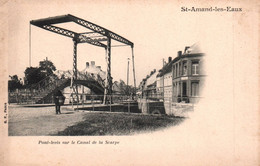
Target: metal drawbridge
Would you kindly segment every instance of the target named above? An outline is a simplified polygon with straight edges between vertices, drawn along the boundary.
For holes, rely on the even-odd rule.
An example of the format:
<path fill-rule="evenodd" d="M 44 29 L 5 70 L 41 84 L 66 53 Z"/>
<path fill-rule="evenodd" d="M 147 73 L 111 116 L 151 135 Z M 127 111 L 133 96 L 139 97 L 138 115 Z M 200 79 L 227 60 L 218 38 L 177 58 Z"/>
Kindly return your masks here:
<path fill-rule="evenodd" d="M 136 88 L 135 70 L 134 61 L 134 50 L 133 52 L 134 45 L 132 42 L 121 36 L 111 31 L 100 26 L 80 18 L 74 16 L 70 14 L 59 16 L 34 20 L 30 21 L 30 24 L 44 29 L 53 32 L 73 39 L 73 76 L 71 80 L 71 85 L 70 85 L 73 89 L 73 93 L 75 93 L 77 97 L 77 102 L 78 100 L 77 75 L 77 45 L 81 43 L 87 43 L 96 46 L 105 48 L 106 54 L 106 60 L 107 66 L 105 86 L 104 95 L 104 104 L 108 104 L 108 96 L 112 94 L 112 88 L 111 65 L 111 41 L 114 40 L 118 42 L 122 43 L 127 46 L 131 46 L 132 54 L 133 73 L 135 90 Z M 77 24 L 91 31 L 90 32 L 78 33 L 71 30 L 65 29 L 57 26 L 56 24 L 67 23 L 72 22 Z"/>

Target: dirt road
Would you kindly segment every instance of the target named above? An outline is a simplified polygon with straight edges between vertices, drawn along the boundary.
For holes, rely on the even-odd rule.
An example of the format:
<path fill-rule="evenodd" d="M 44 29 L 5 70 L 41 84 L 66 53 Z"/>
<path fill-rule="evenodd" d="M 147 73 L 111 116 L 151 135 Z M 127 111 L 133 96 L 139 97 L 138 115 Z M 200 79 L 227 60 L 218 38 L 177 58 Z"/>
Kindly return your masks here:
<path fill-rule="evenodd" d="M 8 126 L 9 136 L 44 136 L 56 134 L 57 132 L 65 129 L 69 126 L 73 125 L 83 120 L 83 116 L 87 112 L 78 112 L 72 111 L 71 106 L 61 106 L 61 113 L 63 114 L 56 115 L 54 106 L 50 107 L 23 107 L 15 105 L 10 105 L 8 108 Z"/>

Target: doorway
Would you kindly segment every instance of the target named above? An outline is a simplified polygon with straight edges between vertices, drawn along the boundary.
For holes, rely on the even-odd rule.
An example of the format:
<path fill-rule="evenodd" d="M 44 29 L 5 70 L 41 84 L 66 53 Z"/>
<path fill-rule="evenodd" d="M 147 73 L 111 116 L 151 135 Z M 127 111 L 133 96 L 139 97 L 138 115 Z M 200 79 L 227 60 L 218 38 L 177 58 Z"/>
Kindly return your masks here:
<path fill-rule="evenodd" d="M 182 84 L 182 96 L 185 97 L 187 96 L 187 84 L 188 83 L 184 82 Z"/>

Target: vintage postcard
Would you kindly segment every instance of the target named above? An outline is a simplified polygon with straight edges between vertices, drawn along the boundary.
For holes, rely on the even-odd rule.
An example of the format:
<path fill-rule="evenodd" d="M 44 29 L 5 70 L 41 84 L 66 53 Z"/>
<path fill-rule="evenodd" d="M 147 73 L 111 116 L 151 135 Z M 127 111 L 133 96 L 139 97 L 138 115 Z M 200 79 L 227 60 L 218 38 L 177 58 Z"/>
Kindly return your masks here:
<path fill-rule="evenodd" d="M 86 165 L 101 166 L 105 165 L 118 166 L 168 166 L 177 165 L 184 166 L 197 165 L 229 166 L 231 165 L 256 166 L 260 164 L 259 125 L 259 1 L 180 1 L 176 0 L 154 1 L 118 0 L 104 1 L 75 0 L 77 1 L 23 0 L 6 1 L 2 0 L 0 4 L 1 23 L 0 28 L 1 46 L 1 60 L 0 135 L 2 142 L 0 150 L 0 162 L 7 166 L 48 165 Z"/>

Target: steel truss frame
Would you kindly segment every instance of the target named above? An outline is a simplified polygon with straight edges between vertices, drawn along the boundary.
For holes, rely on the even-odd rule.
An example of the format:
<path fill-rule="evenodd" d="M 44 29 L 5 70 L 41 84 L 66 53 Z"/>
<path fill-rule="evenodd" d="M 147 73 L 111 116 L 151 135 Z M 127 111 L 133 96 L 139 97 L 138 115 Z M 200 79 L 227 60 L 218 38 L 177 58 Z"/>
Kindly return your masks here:
<path fill-rule="evenodd" d="M 74 80 L 77 80 L 77 43 L 88 43 L 96 46 L 105 48 L 106 52 L 107 72 L 105 89 L 104 94 L 104 104 L 108 104 L 108 95 L 112 95 L 112 88 L 111 65 L 111 39 L 115 40 L 129 46 L 131 46 L 132 50 L 133 72 L 135 89 L 136 87 L 135 73 L 134 64 L 134 57 L 133 50 L 134 44 L 130 41 L 123 37 L 107 29 L 93 23 L 80 18 L 74 16 L 70 14 L 66 14 L 68 15 L 64 15 L 34 20 L 30 21 L 30 25 L 31 24 L 44 29 L 73 39 L 73 46 L 74 44 L 73 53 L 73 76 L 71 86 L 72 88 L 74 85 Z M 90 30 L 94 32 L 78 33 L 70 30 L 55 26 L 53 24 L 65 23 L 68 22 L 73 22 Z M 78 97 L 77 84 L 76 86 L 76 90 L 73 89 L 77 96 L 78 101 Z M 107 41 L 107 44 L 100 43 L 103 41 Z"/>

